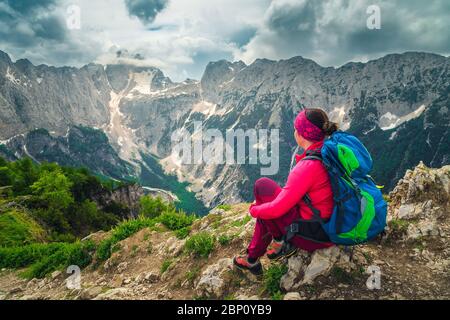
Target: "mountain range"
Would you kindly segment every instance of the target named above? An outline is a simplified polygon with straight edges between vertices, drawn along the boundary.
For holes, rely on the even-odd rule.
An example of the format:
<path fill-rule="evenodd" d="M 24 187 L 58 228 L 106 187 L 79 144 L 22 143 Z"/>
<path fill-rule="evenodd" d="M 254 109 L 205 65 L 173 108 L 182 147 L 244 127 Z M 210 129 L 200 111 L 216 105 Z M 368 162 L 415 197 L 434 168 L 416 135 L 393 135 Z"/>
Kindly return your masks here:
<path fill-rule="evenodd" d="M 180 165 L 171 158 L 171 134 L 182 127 L 192 133 L 194 122 L 201 121 L 205 129 L 212 128 L 224 132 L 228 129 L 280 129 L 279 173 L 272 177 L 281 184 L 285 182 L 295 145 L 293 134 L 293 120 L 298 111 L 305 107 L 321 107 L 345 130 L 357 136 L 364 142 L 374 159 L 373 178 L 389 192 L 405 172 L 422 161 L 430 167 L 440 167 L 450 163 L 450 58 L 430 53 L 409 52 L 401 54 L 393 54 L 365 63 L 350 63 L 338 68 L 321 66 L 311 60 L 300 57 L 277 61 L 258 59 L 248 66 L 243 61 L 233 62 L 222 60 L 208 63 L 200 81 L 189 79 L 176 84 L 156 68 L 127 65 L 108 65 L 90 64 L 80 68 L 69 67 L 35 66 L 25 58 L 13 62 L 7 54 L 0 51 L 0 155 L 11 160 L 27 156 L 37 162 L 55 161 L 63 165 L 87 167 L 97 174 L 119 179 L 134 179 L 150 189 L 164 190 L 180 200 L 187 212 L 206 212 L 206 208 L 222 203 L 236 203 L 252 200 L 252 183 L 260 176 L 260 166 L 247 164 L 229 165 L 206 163 L 202 164 Z"/>

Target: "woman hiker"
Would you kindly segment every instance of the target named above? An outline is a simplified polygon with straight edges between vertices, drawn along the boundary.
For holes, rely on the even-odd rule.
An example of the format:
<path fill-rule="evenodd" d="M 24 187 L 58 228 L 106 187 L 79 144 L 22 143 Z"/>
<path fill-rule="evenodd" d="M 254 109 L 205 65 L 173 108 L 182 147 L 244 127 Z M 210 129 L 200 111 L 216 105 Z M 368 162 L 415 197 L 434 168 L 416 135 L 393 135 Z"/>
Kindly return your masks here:
<path fill-rule="evenodd" d="M 295 235 L 285 247 L 283 238 L 289 225 L 300 218 L 310 220 L 314 214 L 304 200 L 305 195 L 308 195 L 313 207 L 319 210 L 321 218 L 326 219 L 330 218 L 333 208 L 333 195 L 327 171 L 321 161 L 310 159 L 301 161 L 306 155 L 312 152 L 320 152 L 326 136 L 329 136 L 337 130 L 337 124 L 329 121 L 327 114 L 322 109 L 307 109 L 300 112 L 296 118 L 294 124 L 295 129 L 294 136 L 297 143 L 305 152 L 301 155 L 296 155 L 297 164 L 289 174 L 286 185 L 282 188 L 275 182 L 268 178 L 262 178 L 256 181 L 254 187 L 255 200 L 248 211 L 257 221 L 252 239 L 247 249 L 247 255 L 235 257 L 233 261 L 236 266 L 256 274 L 262 273 L 262 268 L 259 258 L 267 253 L 268 258 L 274 260 L 289 256 L 295 253 L 298 248 L 311 252 L 317 249 L 329 247 L 334 244 L 328 242 L 318 243 Z"/>

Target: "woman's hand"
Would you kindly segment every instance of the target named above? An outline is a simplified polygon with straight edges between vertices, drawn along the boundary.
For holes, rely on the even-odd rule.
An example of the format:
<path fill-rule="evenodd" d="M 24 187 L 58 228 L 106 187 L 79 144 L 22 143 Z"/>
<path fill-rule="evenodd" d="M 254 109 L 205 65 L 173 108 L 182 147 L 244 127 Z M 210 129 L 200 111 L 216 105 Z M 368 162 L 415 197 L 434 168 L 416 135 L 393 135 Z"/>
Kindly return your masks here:
<path fill-rule="evenodd" d="M 254 214 L 255 210 L 251 210 L 258 204 L 256 204 L 256 200 L 253 202 L 252 202 L 249 208 L 249 213 L 253 218 L 257 218 L 258 217 Z"/>

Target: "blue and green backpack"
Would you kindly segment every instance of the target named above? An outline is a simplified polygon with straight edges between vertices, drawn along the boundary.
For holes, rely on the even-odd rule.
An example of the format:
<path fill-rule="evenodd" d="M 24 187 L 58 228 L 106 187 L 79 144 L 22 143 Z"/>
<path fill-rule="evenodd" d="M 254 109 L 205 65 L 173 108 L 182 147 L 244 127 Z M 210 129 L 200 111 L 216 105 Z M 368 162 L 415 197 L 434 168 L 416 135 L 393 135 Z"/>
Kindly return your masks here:
<path fill-rule="evenodd" d="M 369 241 L 384 231 L 386 225 L 387 205 L 380 190 L 369 175 L 372 168 L 373 162 L 369 152 L 355 136 L 344 132 L 338 131 L 326 140 L 320 152 L 311 152 L 302 160 L 318 160 L 323 162 L 329 175 L 334 198 L 334 208 L 330 220 L 324 221 L 320 216 L 320 211 L 312 206 L 310 198 L 307 194 L 303 200 L 313 212 L 313 219 L 309 220 L 301 219 L 288 227 L 286 239 L 288 240 L 295 235 L 318 242 L 331 242 L 343 245 L 355 245 Z"/>

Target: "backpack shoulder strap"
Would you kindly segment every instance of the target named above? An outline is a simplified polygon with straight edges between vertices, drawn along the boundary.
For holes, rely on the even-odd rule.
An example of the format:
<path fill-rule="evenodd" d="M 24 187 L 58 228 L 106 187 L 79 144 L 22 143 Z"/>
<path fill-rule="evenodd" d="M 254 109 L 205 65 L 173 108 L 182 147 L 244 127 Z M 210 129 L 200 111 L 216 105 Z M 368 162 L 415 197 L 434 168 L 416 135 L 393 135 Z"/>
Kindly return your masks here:
<path fill-rule="evenodd" d="M 321 161 L 323 160 L 322 157 L 320 150 L 310 150 L 306 151 L 306 156 L 300 161 L 307 160 L 316 160 Z"/>

